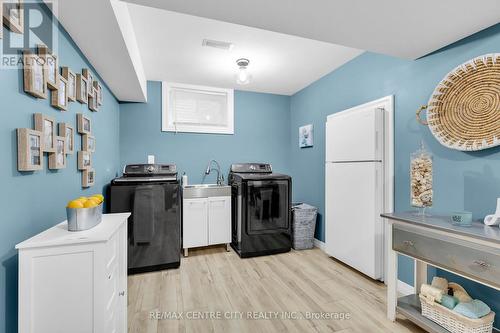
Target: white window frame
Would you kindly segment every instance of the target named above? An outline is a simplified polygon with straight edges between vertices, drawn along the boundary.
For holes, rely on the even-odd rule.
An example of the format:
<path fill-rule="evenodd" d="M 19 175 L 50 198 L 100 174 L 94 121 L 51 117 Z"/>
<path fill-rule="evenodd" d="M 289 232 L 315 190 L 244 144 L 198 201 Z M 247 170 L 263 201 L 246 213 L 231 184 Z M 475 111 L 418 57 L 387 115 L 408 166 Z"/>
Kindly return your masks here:
<path fill-rule="evenodd" d="M 214 134 L 234 134 L 234 89 L 229 89 L 212 87 L 186 84 L 167 82 L 162 82 L 162 131 L 167 132 L 205 133 Z M 218 127 L 210 126 L 189 125 L 181 124 L 176 125 L 172 118 L 174 116 L 168 111 L 172 109 L 170 103 L 169 97 L 171 89 L 180 89 L 203 91 L 210 93 L 227 94 L 227 126 L 222 126 Z"/>

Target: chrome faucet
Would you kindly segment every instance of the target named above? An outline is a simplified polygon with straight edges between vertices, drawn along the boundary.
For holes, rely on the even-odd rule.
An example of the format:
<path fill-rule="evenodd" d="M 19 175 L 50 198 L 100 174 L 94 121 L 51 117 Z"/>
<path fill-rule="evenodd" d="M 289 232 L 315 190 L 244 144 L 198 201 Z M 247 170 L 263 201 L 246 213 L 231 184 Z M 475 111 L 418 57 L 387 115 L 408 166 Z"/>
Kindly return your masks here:
<path fill-rule="evenodd" d="M 215 160 L 214 159 L 210 160 L 207 166 L 205 173 L 205 175 L 209 175 L 212 170 L 215 170 L 212 168 L 211 167 L 214 162 L 217 168 L 215 169 L 217 172 L 217 185 L 221 186 L 222 185 L 224 184 L 224 178 L 221 172 L 219 163 Z"/>

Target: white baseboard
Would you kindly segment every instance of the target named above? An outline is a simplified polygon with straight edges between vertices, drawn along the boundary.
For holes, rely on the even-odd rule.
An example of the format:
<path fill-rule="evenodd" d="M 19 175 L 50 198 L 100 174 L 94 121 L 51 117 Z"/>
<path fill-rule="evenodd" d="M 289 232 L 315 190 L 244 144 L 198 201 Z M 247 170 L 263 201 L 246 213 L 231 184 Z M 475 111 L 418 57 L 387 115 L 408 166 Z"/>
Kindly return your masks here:
<path fill-rule="evenodd" d="M 325 251 L 325 243 L 315 238 L 314 238 L 313 242 L 314 246 L 322 250 L 323 251 Z"/>
<path fill-rule="evenodd" d="M 397 292 L 402 295 L 405 296 L 410 295 L 415 293 L 414 287 L 400 280 L 398 280 L 397 283 Z"/>

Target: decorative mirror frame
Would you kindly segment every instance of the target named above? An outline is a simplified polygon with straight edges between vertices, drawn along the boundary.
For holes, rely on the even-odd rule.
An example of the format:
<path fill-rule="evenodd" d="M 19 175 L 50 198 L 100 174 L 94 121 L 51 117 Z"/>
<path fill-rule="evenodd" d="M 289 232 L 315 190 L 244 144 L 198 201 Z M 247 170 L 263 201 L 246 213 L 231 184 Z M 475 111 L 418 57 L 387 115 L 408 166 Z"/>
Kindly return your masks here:
<path fill-rule="evenodd" d="M 65 137 L 60 136 L 56 136 L 55 138 L 56 144 L 56 150 L 54 153 L 50 153 L 49 156 L 49 169 L 55 170 L 60 169 L 66 168 L 66 141 Z"/>
<path fill-rule="evenodd" d="M 94 112 L 96 112 L 98 111 L 97 94 L 97 90 L 94 86 L 92 89 L 93 93 L 90 97 L 89 95 L 88 105 L 90 110 Z"/>
<path fill-rule="evenodd" d="M 93 76 L 91 72 L 88 68 L 84 68 L 83 70 L 82 68 L 82 75 L 86 78 L 88 87 L 87 92 L 89 97 L 91 97 L 93 95 L 93 91 L 92 89 L 94 85 L 94 80 Z"/>
<path fill-rule="evenodd" d="M 88 134 L 84 134 L 82 137 L 82 150 L 84 151 L 91 152 L 91 153 L 95 152 L 96 144 L 95 137 Z"/>
<path fill-rule="evenodd" d="M 12 7 L 2 13 L 3 7 L 0 10 L 0 19 L 3 15 L 3 22 L 6 27 L 10 30 L 15 33 L 23 34 L 24 30 L 24 8 L 22 0 L 11 0 L 7 1 L 3 1 L 3 5 L 7 7 Z M 18 19 L 12 17 L 11 12 L 15 5 L 18 12 Z"/>
<path fill-rule="evenodd" d="M 78 169 L 81 170 L 87 170 L 92 168 L 92 155 L 90 152 L 86 151 L 78 151 L 77 155 L 78 163 Z M 88 164 L 85 163 L 86 160 L 88 160 Z"/>
<path fill-rule="evenodd" d="M 87 104 L 88 102 L 88 94 L 87 92 L 88 86 L 86 78 L 81 74 L 76 74 L 76 100 L 83 104 Z"/>
<path fill-rule="evenodd" d="M 64 77 L 60 76 L 59 75 L 58 82 L 58 89 L 52 91 L 51 94 L 51 105 L 56 108 L 63 111 L 66 111 L 68 107 L 68 85 L 67 81 Z"/>
<path fill-rule="evenodd" d="M 103 92 L 101 83 L 98 81 L 94 81 L 94 88 L 98 89 L 97 90 L 97 104 L 98 106 L 102 106 L 103 102 Z"/>
<path fill-rule="evenodd" d="M 65 151 L 67 155 L 70 154 L 70 155 L 74 154 L 75 148 L 75 132 L 73 126 L 70 125 L 66 123 L 58 123 L 59 131 L 60 136 L 65 137 L 66 141 L 66 149 Z"/>
<path fill-rule="evenodd" d="M 25 128 L 18 128 L 17 131 L 18 162 L 18 171 L 34 171 L 43 169 L 43 152 L 42 148 L 43 140 L 43 136 L 42 132 L 31 129 Z M 31 137 L 37 137 L 38 146 L 31 147 L 32 142 Z M 38 163 L 34 163 L 33 156 L 34 151 L 38 157 Z"/>
<path fill-rule="evenodd" d="M 43 99 L 47 99 L 47 87 L 46 82 L 47 74 L 44 67 L 44 58 L 39 55 L 32 52 L 28 50 L 23 52 L 23 68 L 24 90 L 27 93 L 35 97 Z M 42 82 L 38 86 L 42 89 L 40 90 L 37 89 L 37 78 L 40 74 Z"/>
<path fill-rule="evenodd" d="M 92 124 L 91 119 L 87 117 L 80 113 L 78 113 L 77 116 L 77 127 L 78 133 L 83 134 L 91 134 L 92 132 Z M 88 121 L 88 128 L 85 126 Z"/>
<path fill-rule="evenodd" d="M 82 174 L 82 187 L 86 188 L 89 187 L 93 186 L 95 183 L 95 170 L 93 169 L 87 169 L 89 170 L 84 170 Z"/>
<path fill-rule="evenodd" d="M 62 67 L 62 77 L 66 79 L 67 83 L 68 93 L 67 92 L 68 97 L 68 101 L 72 102 L 76 101 L 76 86 L 77 88 L 76 82 L 77 82 L 75 73 L 68 67 Z"/>
<path fill-rule="evenodd" d="M 47 88 L 51 90 L 57 90 L 58 88 L 59 71 L 58 60 L 57 56 L 50 51 L 46 45 L 40 44 L 38 46 L 39 53 L 45 61 L 45 65 L 44 67 L 46 72 L 46 76 Z M 54 76 L 54 82 L 50 80 L 51 72 Z M 49 64 L 55 64 L 51 70 Z"/>
<path fill-rule="evenodd" d="M 56 144 L 55 138 L 57 134 L 56 131 L 56 127 L 57 125 L 55 119 L 40 113 L 35 113 L 34 116 L 35 130 L 42 132 L 42 148 L 43 152 L 47 152 L 52 153 L 56 151 L 55 142 Z M 46 138 L 46 134 L 45 127 L 46 122 L 52 122 L 52 142 L 47 142 Z"/>

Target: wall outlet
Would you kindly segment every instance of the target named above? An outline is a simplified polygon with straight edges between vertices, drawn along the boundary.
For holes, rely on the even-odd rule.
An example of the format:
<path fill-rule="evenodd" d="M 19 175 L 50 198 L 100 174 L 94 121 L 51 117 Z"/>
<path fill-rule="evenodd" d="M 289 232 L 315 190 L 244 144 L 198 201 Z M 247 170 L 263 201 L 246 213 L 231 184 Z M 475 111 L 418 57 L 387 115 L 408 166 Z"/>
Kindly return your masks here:
<path fill-rule="evenodd" d="M 155 164 L 155 156 L 153 155 L 148 155 L 148 164 Z"/>

